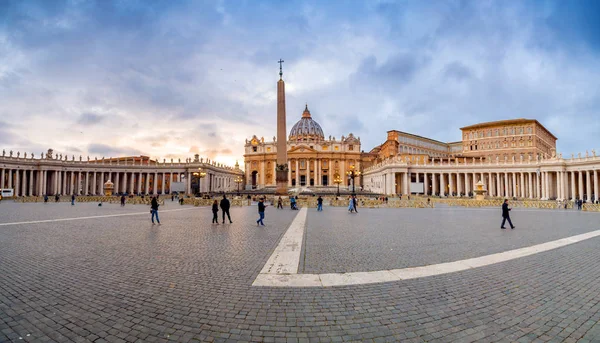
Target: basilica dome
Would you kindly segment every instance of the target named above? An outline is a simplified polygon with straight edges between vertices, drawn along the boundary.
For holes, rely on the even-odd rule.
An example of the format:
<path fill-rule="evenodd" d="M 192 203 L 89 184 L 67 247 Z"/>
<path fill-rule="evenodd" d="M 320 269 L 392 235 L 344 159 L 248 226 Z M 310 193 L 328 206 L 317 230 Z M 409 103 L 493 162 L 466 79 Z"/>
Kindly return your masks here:
<path fill-rule="evenodd" d="M 318 123 L 311 118 L 310 112 L 306 106 L 301 118 L 292 128 L 289 136 L 289 140 L 324 140 L 324 136 L 323 131 Z"/>

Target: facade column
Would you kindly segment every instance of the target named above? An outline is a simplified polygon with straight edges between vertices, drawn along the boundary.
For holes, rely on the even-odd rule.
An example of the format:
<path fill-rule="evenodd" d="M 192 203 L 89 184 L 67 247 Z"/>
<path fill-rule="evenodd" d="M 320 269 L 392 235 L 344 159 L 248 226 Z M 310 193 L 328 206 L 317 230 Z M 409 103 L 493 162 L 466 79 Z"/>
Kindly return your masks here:
<path fill-rule="evenodd" d="M 10 168 L 8 171 L 8 184 L 7 188 L 11 189 L 12 188 L 13 188 L 12 180 L 13 176 L 13 172 Z"/>
<path fill-rule="evenodd" d="M 73 171 L 70 172 L 69 185 L 69 195 L 74 195 L 74 188 L 75 180 L 75 176 Z"/>
<path fill-rule="evenodd" d="M 89 173 L 87 170 L 85 173 L 85 177 L 84 190 L 83 195 L 85 195 L 89 194 Z"/>
<path fill-rule="evenodd" d="M 20 194 L 20 180 L 19 169 L 16 169 L 15 172 L 15 190 L 14 194 L 15 196 L 19 196 Z"/>
<path fill-rule="evenodd" d="M 295 161 L 295 187 L 299 187 L 299 180 L 300 182 L 299 173 L 300 175 L 299 168 L 299 161 L 297 158 Z"/>
<path fill-rule="evenodd" d="M 428 195 L 429 191 L 429 184 L 428 173 L 426 172 L 424 172 L 424 194 L 427 195 Z"/>
<path fill-rule="evenodd" d="M 142 193 L 142 172 L 139 172 L 138 175 L 138 177 L 137 193 L 140 194 Z"/>
<path fill-rule="evenodd" d="M 587 171 L 586 172 L 586 201 L 590 202 L 592 198 L 591 197 L 591 191 L 592 193 L 591 186 L 591 174 L 589 170 Z"/>
<path fill-rule="evenodd" d="M 521 172 L 520 175 L 520 190 L 521 190 L 520 194 L 521 198 L 525 198 L 526 197 L 525 192 L 526 194 L 525 181 L 525 177 L 523 172 Z"/>
<path fill-rule="evenodd" d="M 409 183 L 410 181 L 408 177 L 408 172 L 404 172 L 403 175 L 402 193 L 406 195 L 410 194 L 410 190 Z M 388 184 L 395 188 L 396 178 L 395 180 L 395 175 L 394 173 L 394 178 L 390 180 L 389 176 L 388 179 Z"/>
<path fill-rule="evenodd" d="M 518 197 L 517 184 L 516 180 L 517 182 L 516 174 L 515 172 L 511 172 L 512 176 L 512 192 L 511 196 L 514 197 Z"/>
<path fill-rule="evenodd" d="M 453 176 L 451 172 L 449 174 L 448 172 L 448 177 L 449 191 L 449 195 L 452 196 L 452 194 L 454 191 L 454 185 Z"/>
<path fill-rule="evenodd" d="M 1 169 L 0 172 L 0 189 L 4 188 L 5 173 L 5 169 Z"/>
<path fill-rule="evenodd" d="M 313 162 L 313 181 L 314 179 L 313 185 L 316 186 L 318 185 L 318 178 L 317 167 L 318 167 L 317 163 L 317 159 L 314 159 Z M 310 179 L 309 181 L 309 186 L 310 184 Z"/>
<path fill-rule="evenodd" d="M 163 171 L 162 176 L 161 193 L 162 194 L 164 195 L 165 193 L 165 174 Z M 201 193 L 202 191 L 199 186 L 199 192 Z M 199 180 L 200 184 L 201 186 L 201 183 Z"/>
<path fill-rule="evenodd" d="M 504 196 L 505 198 L 509 198 L 509 192 L 508 185 L 509 187 L 508 178 L 508 174 L 506 171 L 504 174 Z"/>
<path fill-rule="evenodd" d="M 461 197 L 462 189 L 461 174 L 460 172 L 456 174 L 457 193 L 458 198 L 459 197 Z"/>

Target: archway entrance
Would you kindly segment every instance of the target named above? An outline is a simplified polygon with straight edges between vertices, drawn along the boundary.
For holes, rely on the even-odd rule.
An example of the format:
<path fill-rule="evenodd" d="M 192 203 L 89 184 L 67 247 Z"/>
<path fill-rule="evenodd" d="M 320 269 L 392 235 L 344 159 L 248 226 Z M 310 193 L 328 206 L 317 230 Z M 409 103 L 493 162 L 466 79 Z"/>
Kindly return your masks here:
<path fill-rule="evenodd" d="M 252 187 L 252 189 L 256 189 L 257 187 L 257 176 L 258 172 L 257 171 L 253 171 L 251 175 Z"/>

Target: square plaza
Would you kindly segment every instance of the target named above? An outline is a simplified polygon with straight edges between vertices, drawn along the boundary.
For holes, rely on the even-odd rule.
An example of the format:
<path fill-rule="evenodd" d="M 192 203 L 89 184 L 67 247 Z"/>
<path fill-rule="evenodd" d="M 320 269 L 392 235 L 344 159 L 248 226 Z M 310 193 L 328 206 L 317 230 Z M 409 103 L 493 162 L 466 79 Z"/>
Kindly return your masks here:
<path fill-rule="evenodd" d="M 566 210 L 514 210 L 515 230 L 499 230 L 500 211 L 496 208 L 360 209 L 359 214 L 349 214 L 344 208 L 326 207 L 322 213 L 310 207 L 296 211 L 267 208 L 265 227 L 256 227 L 256 206 L 232 207 L 233 224 L 210 224 L 211 214 L 209 207 L 182 206 L 168 200 L 160 211 L 161 225 L 151 225 L 147 206 L 82 203 L 19 204 L 4 201 L 0 215 L 0 341 L 66 342 L 70 341 L 113 342 L 354 342 L 541 341 L 592 341 L 600 339 L 599 266 L 598 238 L 593 237 L 522 257 L 465 270 L 403 280 L 328 287 L 290 287 L 253 285 L 297 222 L 301 223 L 302 243 L 292 249 L 299 252 L 297 275 L 316 275 L 405 270 L 492 255 L 594 233 L 597 228 L 597 214 Z"/>

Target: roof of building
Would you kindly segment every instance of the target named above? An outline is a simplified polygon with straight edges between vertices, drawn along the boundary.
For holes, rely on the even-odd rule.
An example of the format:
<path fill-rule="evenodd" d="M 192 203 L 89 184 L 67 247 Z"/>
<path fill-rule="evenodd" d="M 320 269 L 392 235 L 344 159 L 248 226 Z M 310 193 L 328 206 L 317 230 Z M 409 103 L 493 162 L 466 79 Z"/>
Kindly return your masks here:
<path fill-rule="evenodd" d="M 397 130 L 389 130 L 386 132 L 392 132 L 392 131 L 396 132 L 409 136 L 414 137 L 425 140 L 430 141 L 444 145 L 447 145 L 448 143 L 443 142 L 433 139 L 417 135 L 401 131 Z"/>
<path fill-rule="evenodd" d="M 536 123 L 552 136 L 554 139 L 558 139 L 553 134 L 538 121 L 534 119 L 518 118 L 516 119 L 512 119 L 496 121 L 480 123 L 460 128 L 460 130 L 468 130 L 500 125 L 524 124 L 531 123 Z"/>

